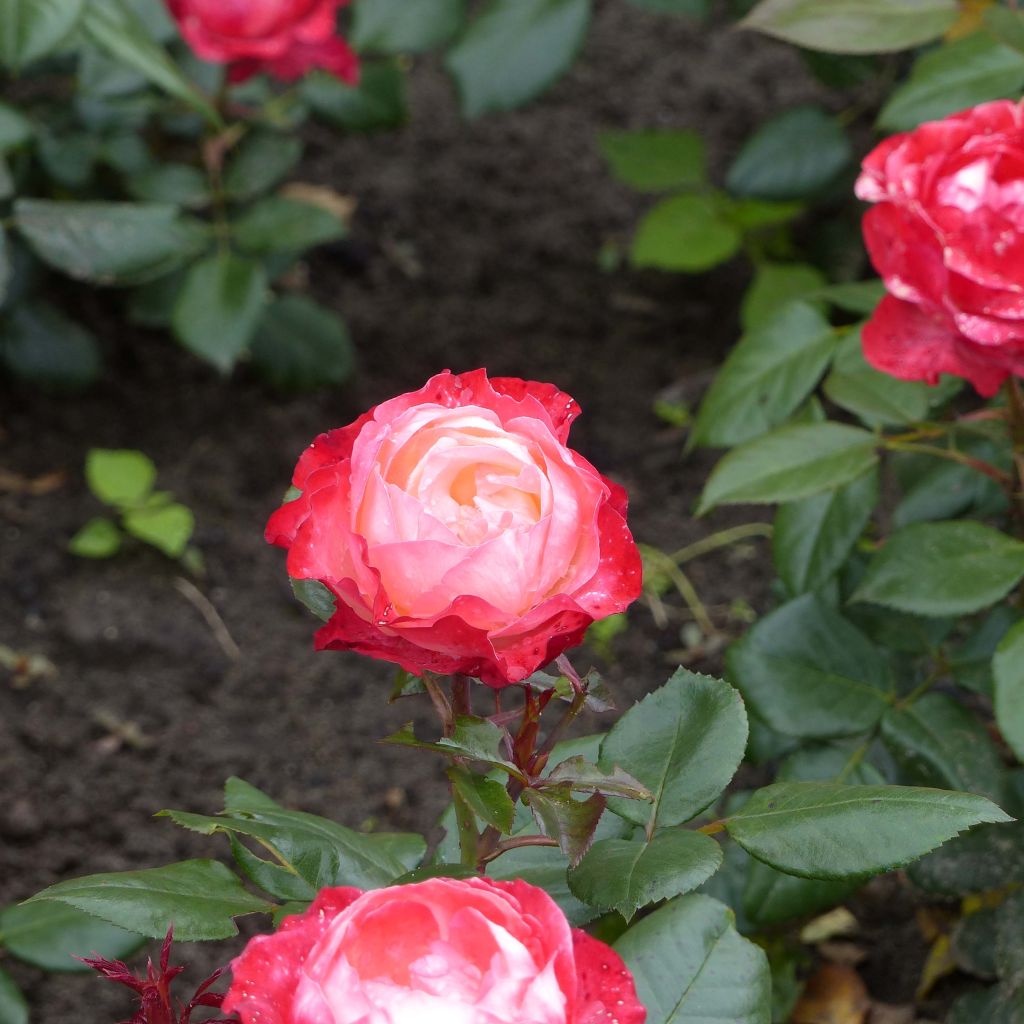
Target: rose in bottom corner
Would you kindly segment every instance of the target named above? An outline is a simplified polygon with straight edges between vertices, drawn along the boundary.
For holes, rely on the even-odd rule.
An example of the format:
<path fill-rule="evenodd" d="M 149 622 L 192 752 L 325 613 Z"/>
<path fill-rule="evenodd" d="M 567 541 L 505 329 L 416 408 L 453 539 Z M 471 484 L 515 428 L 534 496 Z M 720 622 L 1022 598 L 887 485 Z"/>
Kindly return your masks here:
<path fill-rule="evenodd" d="M 366 892 L 352 888 L 324 889 L 306 913 L 285 919 L 277 933 L 253 939 L 233 965 L 234 979 L 223 1008 L 238 1013 L 244 1024 L 644 1024 L 646 1011 L 637 998 L 632 978 L 615 951 L 569 924 L 561 910 L 543 890 L 521 881 L 435 879 Z"/>

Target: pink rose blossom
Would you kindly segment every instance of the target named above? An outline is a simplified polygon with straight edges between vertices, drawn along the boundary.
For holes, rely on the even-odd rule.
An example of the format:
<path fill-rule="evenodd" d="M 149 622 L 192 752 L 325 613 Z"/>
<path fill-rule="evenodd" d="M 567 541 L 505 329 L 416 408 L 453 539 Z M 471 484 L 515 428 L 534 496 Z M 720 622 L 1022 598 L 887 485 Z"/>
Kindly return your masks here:
<path fill-rule="evenodd" d="M 324 889 L 306 913 L 286 918 L 276 934 L 254 938 L 233 965 L 234 978 L 223 1009 L 239 1013 L 243 1024 L 644 1024 L 647 1013 L 637 1000 L 632 977 L 615 951 L 581 931 L 571 929 L 563 913 L 544 891 L 521 881 L 435 878 L 421 883 L 364 892 L 351 888 Z"/>
<path fill-rule="evenodd" d="M 317 648 L 353 650 L 402 665 L 411 672 L 465 673 L 498 687 L 522 680 L 580 640 L 592 621 L 624 610 L 641 592 L 640 558 L 625 521 L 626 493 L 564 444 L 579 405 L 555 387 L 511 378 L 490 378 L 481 370 L 460 375 L 443 372 L 419 390 L 384 402 L 350 425 L 319 437 L 301 456 L 292 481 L 303 494 L 274 513 L 267 526 L 267 540 L 288 549 L 289 576 L 320 581 L 336 596 L 336 613 L 317 635 Z"/>

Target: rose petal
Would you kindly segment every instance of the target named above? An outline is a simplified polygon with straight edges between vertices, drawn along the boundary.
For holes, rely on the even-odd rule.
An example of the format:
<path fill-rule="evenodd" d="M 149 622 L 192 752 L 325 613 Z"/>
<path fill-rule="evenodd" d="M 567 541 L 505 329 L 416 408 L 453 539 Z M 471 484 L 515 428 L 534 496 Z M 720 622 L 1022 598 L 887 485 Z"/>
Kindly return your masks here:
<path fill-rule="evenodd" d="M 647 1012 L 638 999 L 633 978 L 619 955 L 608 946 L 579 929 L 573 929 L 574 954 L 577 973 L 578 1011 L 573 1024 L 645 1024 Z"/>

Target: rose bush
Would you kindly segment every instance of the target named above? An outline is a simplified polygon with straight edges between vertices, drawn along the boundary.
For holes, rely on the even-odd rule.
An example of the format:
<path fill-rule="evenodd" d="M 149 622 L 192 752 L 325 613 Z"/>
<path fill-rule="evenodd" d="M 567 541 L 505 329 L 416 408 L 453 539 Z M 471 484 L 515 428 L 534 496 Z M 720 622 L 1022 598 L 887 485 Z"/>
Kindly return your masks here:
<path fill-rule="evenodd" d="M 967 378 L 983 396 L 993 395 L 1008 375 L 1024 375 L 1024 108 L 1021 103 L 997 100 L 887 139 L 866 158 L 855 190 L 859 198 L 876 204 L 863 219 L 864 236 L 872 260 L 889 291 L 863 331 L 865 357 L 874 367 L 900 378 L 935 383 L 943 372 Z"/>
<path fill-rule="evenodd" d="M 497 687 L 522 680 L 580 640 L 594 620 L 622 611 L 638 596 L 641 583 L 640 558 L 626 523 L 626 493 L 564 444 L 579 405 L 552 385 L 488 376 L 480 370 L 460 375 L 441 373 L 419 390 L 382 403 L 350 425 L 320 436 L 301 456 L 292 483 L 303 493 L 271 516 L 266 539 L 288 549 L 289 576 L 322 582 L 336 598 L 335 614 L 316 636 L 319 649 L 349 649 L 397 663 L 410 672 L 465 673 Z"/>
<path fill-rule="evenodd" d="M 197 55 L 206 61 L 230 64 L 229 76 L 235 82 L 264 71 L 282 80 L 296 80 L 314 68 L 321 68 L 346 81 L 353 82 L 358 79 L 358 59 L 337 30 L 337 12 L 348 0 L 167 0 L 170 11 L 177 21 L 183 36 Z"/>
<path fill-rule="evenodd" d="M 347 887 L 324 890 L 306 913 L 286 918 L 276 934 L 254 938 L 233 965 L 234 980 L 223 1005 L 226 1011 L 237 1011 L 245 1024 L 521 1024 L 644 1024 L 646 1012 L 637 999 L 632 978 L 618 955 L 606 945 L 569 925 L 563 913 L 544 890 L 520 881 L 438 879 L 366 892 Z"/>

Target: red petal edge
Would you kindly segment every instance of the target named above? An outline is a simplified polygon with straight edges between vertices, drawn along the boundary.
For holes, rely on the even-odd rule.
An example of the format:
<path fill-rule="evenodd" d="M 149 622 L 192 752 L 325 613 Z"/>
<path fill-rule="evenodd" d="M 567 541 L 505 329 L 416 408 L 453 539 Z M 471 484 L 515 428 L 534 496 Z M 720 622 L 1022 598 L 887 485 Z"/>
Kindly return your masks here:
<path fill-rule="evenodd" d="M 577 973 L 577 1014 L 572 1024 L 645 1024 L 647 1012 L 638 999 L 633 978 L 620 956 L 608 946 L 577 928 L 573 932 L 574 950 Z"/>

